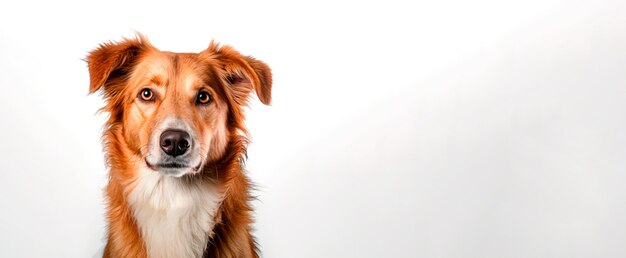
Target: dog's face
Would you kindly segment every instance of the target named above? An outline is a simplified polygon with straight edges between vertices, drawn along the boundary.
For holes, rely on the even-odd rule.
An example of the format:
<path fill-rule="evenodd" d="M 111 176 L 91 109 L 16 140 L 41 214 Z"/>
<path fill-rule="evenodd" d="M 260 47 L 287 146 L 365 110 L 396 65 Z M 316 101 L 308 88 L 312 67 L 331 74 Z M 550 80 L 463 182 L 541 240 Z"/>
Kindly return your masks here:
<path fill-rule="evenodd" d="M 217 161 L 223 156 L 230 138 L 235 134 L 244 131 L 242 106 L 246 105 L 248 96 L 254 89 L 263 103 L 268 104 L 270 100 L 271 78 L 269 67 L 263 63 L 250 57 L 244 57 L 230 47 L 220 47 L 212 43 L 208 49 L 200 53 L 176 53 L 160 51 L 149 44 L 144 37 L 113 44 L 106 44 L 90 53 L 88 60 L 91 79 L 91 93 L 103 87 L 107 105 L 104 109 L 110 112 L 109 126 L 121 126 L 119 137 L 123 138 L 129 156 L 134 162 L 133 166 L 145 167 L 165 175 L 180 176 L 199 173 L 204 165 Z"/>
<path fill-rule="evenodd" d="M 211 67 L 203 58 L 196 55 L 153 52 L 143 57 L 135 66 L 124 93 L 128 98 L 128 102 L 124 107 L 123 126 L 128 145 L 133 149 L 138 149 L 148 168 L 167 174 L 176 176 L 198 172 L 203 162 L 214 160 L 222 155 L 228 140 L 227 121 L 228 105 L 223 86 L 213 73 Z"/>

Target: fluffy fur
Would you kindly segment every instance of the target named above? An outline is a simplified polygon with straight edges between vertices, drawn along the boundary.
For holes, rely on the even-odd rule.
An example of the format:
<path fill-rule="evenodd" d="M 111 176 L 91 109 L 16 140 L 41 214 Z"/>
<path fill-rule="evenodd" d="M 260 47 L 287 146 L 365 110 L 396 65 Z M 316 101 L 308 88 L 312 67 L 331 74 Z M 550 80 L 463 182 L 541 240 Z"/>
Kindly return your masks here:
<path fill-rule="evenodd" d="M 160 51 L 151 45 L 144 36 L 101 45 L 87 56 L 90 76 L 90 93 L 101 91 L 107 103 L 102 110 L 110 115 L 105 127 L 103 138 L 110 177 L 106 188 L 108 233 L 104 257 L 212 257 L 223 258 L 258 257 L 256 243 L 251 233 L 252 211 L 250 204 L 250 183 L 244 172 L 243 161 L 246 155 L 247 133 L 244 123 L 245 115 L 243 109 L 253 91 L 265 105 L 271 102 L 271 71 L 266 64 L 251 57 L 242 55 L 231 47 L 211 43 L 207 49 L 199 53 L 176 53 Z M 196 158 L 189 160 L 201 162 L 198 168 L 176 169 L 176 177 L 148 164 L 160 150 L 154 143 L 155 135 L 170 125 L 173 118 L 190 131 L 194 140 L 193 150 L 197 153 Z M 212 103 L 199 106 L 193 101 L 200 90 L 210 93 Z M 156 96 L 154 101 L 142 101 L 138 96 L 142 89 L 151 88 Z"/>

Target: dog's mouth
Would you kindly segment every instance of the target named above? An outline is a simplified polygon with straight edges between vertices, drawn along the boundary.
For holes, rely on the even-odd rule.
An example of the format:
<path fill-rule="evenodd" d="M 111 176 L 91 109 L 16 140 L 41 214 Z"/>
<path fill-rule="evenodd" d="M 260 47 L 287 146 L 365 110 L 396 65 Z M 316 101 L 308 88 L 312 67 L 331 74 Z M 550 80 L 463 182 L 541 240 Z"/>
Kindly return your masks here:
<path fill-rule="evenodd" d="M 195 174 L 199 172 L 202 164 L 202 162 L 195 166 L 192 166 L 188 164 L 182 163 L 173 162 L 167 163 L 160 163 L 152 164 L 146 160 L 145 161 L 147 167 L 156 172 L 161 172 L 165 174 L 180 175 L 186 174 L 188 173 Z"/>

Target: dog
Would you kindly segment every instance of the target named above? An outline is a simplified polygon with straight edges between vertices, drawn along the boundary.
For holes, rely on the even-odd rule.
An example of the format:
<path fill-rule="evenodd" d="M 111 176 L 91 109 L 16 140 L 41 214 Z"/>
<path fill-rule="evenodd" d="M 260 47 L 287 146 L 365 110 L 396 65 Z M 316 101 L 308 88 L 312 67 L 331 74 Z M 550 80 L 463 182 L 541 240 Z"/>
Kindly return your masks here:
<path fill-rule="evenodd" d="M 133 38 L 126 38 L 120 41 L 104 43 L 89 53 L 86 59 L 90 78 L 90 93 L 101 92 L 106 105 L 100 110 L 110 115 L 103 130 L 103 142 L 109 178 L 105 191 L 107 206 L 106 212 L 108 223 L 107 243 L 102 257 L 196 257 L 237 258 L 258 257 L 259 252 L 252 231 L 251 183 L 245 173 L 243 166 L 248 143 L 244 109 L 248 104 L 250 95 L 254 92 L 263 104 L 269 105 L 271 98 L 272 74 L 268 65 L 250 56 L 244 56 L 230 46 L 223 46 L 211 41 L 207 49 L 197 53 L 178 53 L 162 51 L 153 46 L 144 35 L 138 34 Z"/>

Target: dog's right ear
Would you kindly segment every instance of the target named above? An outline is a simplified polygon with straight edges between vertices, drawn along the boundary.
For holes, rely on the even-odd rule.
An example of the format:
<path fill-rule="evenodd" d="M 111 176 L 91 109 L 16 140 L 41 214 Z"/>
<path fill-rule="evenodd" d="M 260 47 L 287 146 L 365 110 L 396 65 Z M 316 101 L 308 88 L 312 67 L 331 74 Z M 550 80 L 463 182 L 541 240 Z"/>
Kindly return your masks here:
<path fill-rule="evenodd" d="M 102 44 L 96 49 L 90 52 L 86 59 L 88 66 L 90 77 L 90 83 L 89 94 L 93 93 L 103 87 L 121 79 L 122 80 L 126 79 L 140 55 L 152 47 L 145 37 L 138 33 L 137 38 L 129 39 L 125 39 L 119 42 L 110 42 Z"/>

